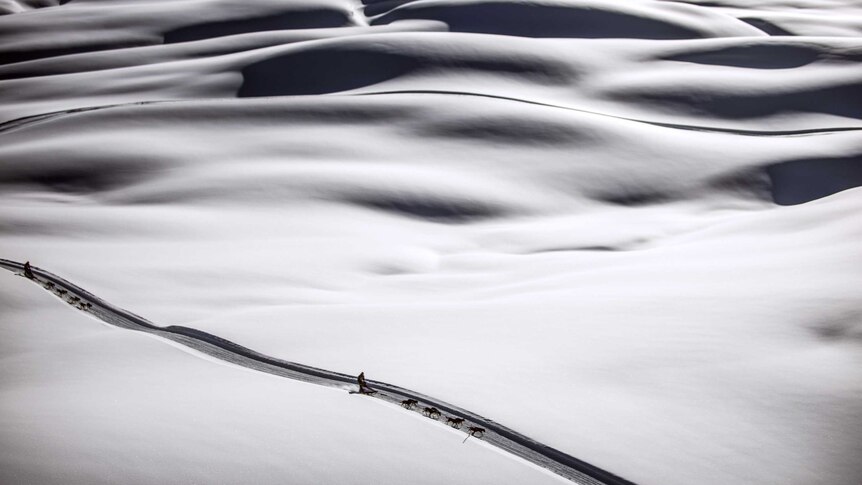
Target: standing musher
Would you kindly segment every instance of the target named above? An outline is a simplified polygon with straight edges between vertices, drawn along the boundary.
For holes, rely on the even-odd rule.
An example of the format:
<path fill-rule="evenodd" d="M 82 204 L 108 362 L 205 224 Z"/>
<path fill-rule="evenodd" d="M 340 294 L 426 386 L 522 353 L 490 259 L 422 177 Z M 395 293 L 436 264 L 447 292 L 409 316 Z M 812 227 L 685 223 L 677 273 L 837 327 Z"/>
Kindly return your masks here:
<path fill-rule="evenodd" d="M 357 378 L 359 389 L 358 393 L 362 394 L 371 395 L 376 393 L 377 391 L 373 389 L 368 386 L 365 379 L 364 372 L 361 372 Z"/>
<path fill-rule="evenodd" d="M 24 276 L 29 279 L 35 279 L 35 275 L 33 274 L 31 266 L 28 260 L 24 264 Z"/>

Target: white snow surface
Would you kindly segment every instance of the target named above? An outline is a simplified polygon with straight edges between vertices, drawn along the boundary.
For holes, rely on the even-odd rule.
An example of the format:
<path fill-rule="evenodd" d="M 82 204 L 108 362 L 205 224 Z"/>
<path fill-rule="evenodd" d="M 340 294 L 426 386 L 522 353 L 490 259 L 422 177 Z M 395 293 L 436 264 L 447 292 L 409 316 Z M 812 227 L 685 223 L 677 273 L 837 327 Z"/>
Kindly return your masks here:
<path fill-rule="evenodd" d="M 20 279 L 4 271 L 0 276 L 5 291 L 1 296 L 4 308 L 0 402 L 0 425 L 3 429 L 0 480 L 3 484 L 79 483 L 98 484 L 135 483 L 388 483 L 485 483 L 565 483 L 560 478 L 497 453 L 473 440 L 461 445 L 461 434 L 367 399 L 359 399 L 339 391 L 282 379 L 236 367 L 223 366 L 181 351 L 143 334 L 124 332 L 100 324 L 97 320 L 73 313 L 57 299 L 47 299 L 36 285 L 22 286 Z"/>
<path fill-rule="evenodd" d="M 0 256 L 40 266 L 159 324 L 193 326 L 279 358 L 401 385 L 468 409 L 640 485 L 812 484 L 853 485 L 862 482 L 862 85 L 862 8 L 852 0 L 402 0 L 148 0 L 0 1 L 0 126 Z M 559 478 L 431 422 L 357 396 L 221 365 L 146 336 L 100 325 L 21 278 L 0 271 L 0 483 L 21 483 L 561 483 Z"/>

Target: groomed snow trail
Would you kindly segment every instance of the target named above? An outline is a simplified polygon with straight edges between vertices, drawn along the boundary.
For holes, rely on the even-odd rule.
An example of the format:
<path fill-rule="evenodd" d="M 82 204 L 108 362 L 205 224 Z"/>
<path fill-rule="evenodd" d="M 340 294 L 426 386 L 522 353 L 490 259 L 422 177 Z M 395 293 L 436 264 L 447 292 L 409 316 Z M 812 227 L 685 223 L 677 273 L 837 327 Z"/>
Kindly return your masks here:
<path fill-rule="evenodd" d="M 74 296 L 92 304 L 84 310 L 104 322 L 121 328 L 148 333 L 174 342 L 223 361 L 261 372 L 323 386 L 347 390 L 352 390 L 356 381 L 354 376 L 282 360 L 265 355 L 209 333 L 183 326 L 159 326 L 142 317 L 111 304 L 76 285 L 50 272 L 33 266 L 34 281 L 50 291 L 66 290 L 66 294 L 56 295 L 67 301 Z M 632 482 L 536 441 L 494 421 L 459 407 L 412 390 L 380 381 L 368 380 L 368 384 L 379 392 L 370 397 L 397 404 L 406 399 L 416 399 L 419 404 L 412 410 L 419 413 L 425 407 L 436 407 L 442 414 L 436 420 L 445 422 L 446 417 L 464 418 L 461 429 L 465 430 L 471 426 L 477 426 L 485 429 L 484 435 L 473 439 L 480 439 L 494 446 L 579 484 L 588 485 L 634 485 Z M 0 267 L 19 274 L 25 266 L 21 263 L 0 258 Z"/>

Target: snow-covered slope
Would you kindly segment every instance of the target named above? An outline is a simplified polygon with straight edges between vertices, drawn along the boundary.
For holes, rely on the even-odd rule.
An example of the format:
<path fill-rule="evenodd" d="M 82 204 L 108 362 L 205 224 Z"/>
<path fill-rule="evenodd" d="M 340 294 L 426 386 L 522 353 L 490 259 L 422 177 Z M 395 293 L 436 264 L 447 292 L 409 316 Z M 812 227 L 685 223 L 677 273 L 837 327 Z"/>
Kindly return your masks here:
<path fill-rule="evenodd" d="M 862 294 L 862 188 L 862 10 L 852 1 L 433 0 L 364 2 L 345 0 L 262 1 L 192 0 L 34 2 L 0 1 L 0 91 L 0 257 L 32 261 L 158 323 L 196 327 L 280 358 L 397 383 L 470 409 L 639 484 L 850 484 L 862 481 Z M 270 465 L 255 483 L 440 482 L 538 483 L 556 478 L 477 446 L 468 449 L 439 427 L 348 396 L 200 361 L 154 340 L 99 327 L 61 307 L 17 278 L 3 276 L 0 468 L 10 483 L 164 483 L 171 469 L 147 464 L 171 456 L 173 468 L 193 469 L 173 482 L 241 481 L 241 470 L 261 459 Z M 115 407 L 93 407 L 116 398 L 116 386 L 91 382 L 95 374 L 106 382 L 135 381 Z M 154 397 L 151 406 L 129 412 L 135 393 Z M 235 454 L 212 444 L 232 438 L 246 440 Z M 159 434 L 147 423 L 169 414 Z"/>
<path fill-rule="evenodd" d="M 2 271 L 3 334 L 0 403 L 0 424 L 3 428 L 0 479 L 3 484 L 77 483 L 100 484 L 131 483 L 405 483 L 564 483 L 560 479 L 505 456 L 475 440 L 460 446 L 461 434 L 367 400 L 357 399 L 343 393 L 219 364 L 139 334 L 121 332 L 69 311 L 69 307 L 46 295 L 34 285 L 21 285 L 21 279 Z"/>

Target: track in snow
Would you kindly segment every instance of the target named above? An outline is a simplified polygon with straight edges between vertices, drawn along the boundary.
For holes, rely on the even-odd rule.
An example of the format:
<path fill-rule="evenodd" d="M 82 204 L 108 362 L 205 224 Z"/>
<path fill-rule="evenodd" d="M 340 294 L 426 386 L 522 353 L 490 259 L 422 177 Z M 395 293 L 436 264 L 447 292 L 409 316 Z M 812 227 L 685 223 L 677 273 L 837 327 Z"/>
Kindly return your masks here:
<path fill-rule="evenodd" d="M 65 301 L 74 296 L 93 305 L 85 310 L 102 321 L 121 328 L 149 333 L 177 343 L 212 357 L 237 365 L 262 372 L 314 384 L 348 390 L 354 390 L 357 378 L 349 375 L 273 358 L 214 335 L 192 328 L 180 326 L 159 326 L 122 308 L 116 307 L 68 281 L 47 271 L 33 267 L 34 281 L 44 287 L 50 282 L 54 284 L 53 291 L 64 289 L 67 293 L 60 295 Z M 446 415 L 465 419 L 462 428 L 478 426 L 486 430 L 481 440 L 570 480 L 575 483 L 585 485 L 634 485 L 632 482 L 543 444 L 495 422 L 467 410 L 423 394 L 380 381 L 368 380 L 368 384 L 380 392 L 370 397 L 397 404 L 406 399 L 415 399 L 420 403 L 413 411 L 418 412 L 424 407 L 436 407 L 443 415 L 437 420 L 445 420 Z M 16 273 L 23 271 L 23 264 L 0 258 L 0 267 Z"/>
<path fill-rule="evenodd" d="M 575 112 L 660 127 L 680 130 L 731 134 L 744 136 L 765 137 L 786 137 L 828 134 L 849 131 L 862 131 L 861 126 L 844 126 L 788 130 L 752 130 L 700 125 L 672 123 L 621 116 L 569 106 L 513 97 L 465 91 L 431 90 L 394 90 L 392 91 L 372 91 L 342 94 L 338 93 L 327 94 L 323 96 L 343 97 L 399 95 L 405 94 L 466 96 L 520 103 Z M 0 123 L 0 133 L 9 132 L 65 116 L 88 112 L 135 106 L 200 101 L 204 100 L 167 99 L 92 106 L 50 112 L 13 119 Z M 215 101 L 220 98 L 210 98 Z"/>

